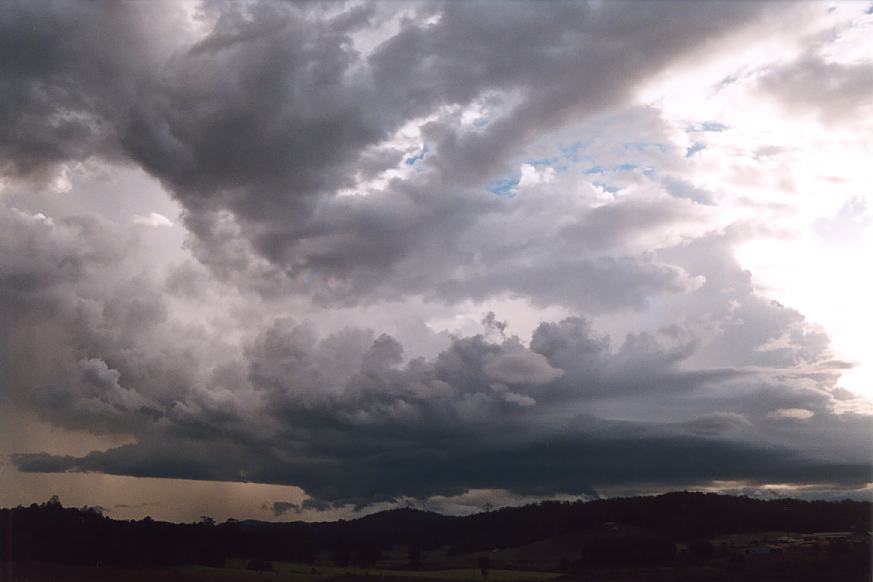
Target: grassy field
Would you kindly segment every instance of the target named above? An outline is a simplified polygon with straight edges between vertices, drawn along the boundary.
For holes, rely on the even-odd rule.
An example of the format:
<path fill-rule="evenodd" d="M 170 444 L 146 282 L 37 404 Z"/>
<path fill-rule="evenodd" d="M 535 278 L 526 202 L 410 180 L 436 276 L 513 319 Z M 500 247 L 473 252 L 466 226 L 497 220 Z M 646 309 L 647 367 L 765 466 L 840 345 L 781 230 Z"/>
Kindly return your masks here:
<path fill-rule="evenodd" d="M 319 565 L 314 567 L 317 574 L 312 574 L 313 566 L 309 565 L 284 562 L 272 562 L 275 572 L 280 575 L 294 575 L 301 580 L 316 580 L 320 578 L 331 578 L 339 576 L 362 576 L 375 577 L 418 578 L 432 580 L 482 580 L 482 572 L 477 568 L 460 568 L 433 570 L 413 570 L 349 567 Z M 554 572 L 524 571 L 500 569 L 489 569 L 488 576 L 488 581 L 509 581 L 528 580 L 533 581 L 556 579 L 561 574 Z M 227 567 L 222 570 L 235 571 L 243 570 L 246 564 L 246 560 L 228 560 Z"/>
<path fill-rule="evenodd" d="M 225 568 L 194 566 L 132 570 L 36 563 L 24 563 L 16 564 L 14 581 L 19 582 L 108 582 L 113 581 L 146 582 L 151 581 L 184 582 L 206 582 L 214 580 L 225 582 L 252 582 L 256 581 L 295 582 L 314 582 L 332 580 L 356 579 L 366 582 L 387 579 L 397 582 L 413 581 L 417 579 L 456 581 L 469 580 L 482 580 L 482 573 L 477 569 L 425 570 L 420 571 L 368 568 L 321 566 L 316 567 L 317 573 L 312 575 L 312 566 L 282 562 L 271 562 L 275 572 L 254 572 L 245 569 L 246 560 L 229 560 Z M 558 574 L 550 572 L 531 572 L 507 570 L 489 570 L 488 580 L 501 582 L 514 581 L 541 581 L 556 578 Z"/>
<path fill-rule="evenodd" d="M 403 570 L 405 551 L 397 550 L 385 556 L 384 567 L 367 568 L 319 563 L 315 565 L 276 561 L 270 563 L 274 572 L 256 572 L 247 570 L 248 559 L 229 559 L 224 567 L 189 566 L 135 570 L 37 563 L 16 563 L 14 582 L 266 582 L 389 582 L 484 581 L 480 570 L 473 566 L 480 556 L 488 556 L 495 568 L 489 569 L 487 582 L 545 582 L 561 578 L 561 582 L 665 582 L 669 581 L 744 582 L 760 581 L 787 582 L 871 582 L 869 542 L 845 544 L 832 547 L 828 544 L 796 545 L 791 542 L 795 537 L 779 531 L 715 537 L 712 557 L 705 560 L 681 558 L 666 563 L 632 566 L 594 564 L 560 573 L 547 568 L 561 555 L 572 557 L 587 534 L 573 534 L 514 548 L 461 555 L 449 555 L 446 549 L 425 552 L 425 564 L 439 569 Z M 744 553 L 744 549 L 764 545 L 775 547 L 782 543 L 779 553 L 763 555 Z"/>
<path fill-rule="evenodd" d="M 31 563 L 16 564 L 15 582 L 267 582 L 413 582 L 426 580 L 482 580 L 480 571 L 473 569 L 426 571 L 408 571 L 355 568 L 317 567 L 318 573 L 312 575 L 310 566 L 273 561 L 274 573 L 262 573 L 246 571 L 242 560 L 235 560 L 222 569 L 199 566 L 137 570 Z M 571 573 L 561 580 L 568 582 L 772 582 L 871 582 L 870 560 L 859 562 L 855 556 L 828 557 L 824 552 L 813 554 L 787 552 L 780 555 L 749 557 L 741 564 L 732 564 L 721 558 L 698 564 L 627 567 L 599 567 Z M 556 573 L 503 570 L 490 570 L 488 580 L 544 580 L 558 578 Z"/>

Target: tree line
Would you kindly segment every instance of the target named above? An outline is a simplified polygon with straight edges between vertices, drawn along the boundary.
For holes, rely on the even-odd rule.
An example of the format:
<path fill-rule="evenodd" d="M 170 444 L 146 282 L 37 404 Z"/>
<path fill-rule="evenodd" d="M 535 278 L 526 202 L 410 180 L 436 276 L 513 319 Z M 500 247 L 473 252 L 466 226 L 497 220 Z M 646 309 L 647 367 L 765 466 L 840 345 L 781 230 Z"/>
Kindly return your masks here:
<path fill-rule="evenodd" d="M 618 498 L 585 502 L 547 501 L 522 507 L 498 509 L 464 517 L 446 516 L 410 508 L 390 510 L 347 521 L 312 523 L 298 522 L 276 523 L 229 520 L 220 524 L 205 516 L 195 523 L 174 523 L 151 520 L 115 520 L 104 515 L 96 508 L 66 508 L 55 498 L 45 503 L 2 510 L 4 522 L 11 522 L 4 535 L 11 538 L 11 549 L 13 560 L 130 567 L 146 567 L 188 564 L 221 565 L 230 557 L 306 563 L 329 562 L 339 565 L 372 566 L 378 564 L 386 550 L 399 547 L 408 548 L 409 568 L 427 568 L 426 551 L 446 546 L 450 553 L 461 554 L 500 548 L 510 548 L 573 532 L 597 530 L 607 523 L 625 524 L 645 531 L 646 542 L 627 540 L 615 543 L 640 545 L 642 557 L 668 547 L 665 542 L 703 540 L 723 534 L 774 531 L 806 532 L 837 531 L 871 531 L 873 507 L 870 502 L 846 501 L 759 500 L 725 495 L 679 492 L 652 497 Z M 615 549 L 604 541 L 590 549 L 593 556 L 604 556 Z"/>

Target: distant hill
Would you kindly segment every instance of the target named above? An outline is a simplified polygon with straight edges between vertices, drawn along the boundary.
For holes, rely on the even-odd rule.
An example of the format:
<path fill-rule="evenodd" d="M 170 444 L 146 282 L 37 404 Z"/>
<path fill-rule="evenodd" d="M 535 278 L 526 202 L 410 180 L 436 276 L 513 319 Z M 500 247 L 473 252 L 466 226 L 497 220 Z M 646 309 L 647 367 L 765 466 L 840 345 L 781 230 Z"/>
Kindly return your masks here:
<path fill-rule="evenodd" d="M 275 560 L 374 565 L 390 556 L 393 564 L 403 563 L 413 547 L 448 557 L 524 547 L 534 557 L 549 539 L 570 549 L 582 540 L 598 537 L 603 530 L 629 532 L 652 539 L 687 542 L 726 534 L 771 531 L 806 532 L 837 531 L 870 531 L 873 509 L 871 502 L 846 501 L 834 502 L 785 499 L 763 500 L 712 494 L 678 492 L 658 496 L 608 499 L 585 502 L 544 502 L 522 507 L 506 508 L 458 518 L 409 508 L 385 511 L 346 521 L 312 523 L 298 522 L 274 523 L 251 521 L 221 523 L 175 524 L 147 520 L 118 522 L 94 510 L 66 508 L 55 502 L 12 509 L 13 518 L 14 552 L 16 560 L 131 566 L 186 564 L 218 564 L 231 556 Z"/>

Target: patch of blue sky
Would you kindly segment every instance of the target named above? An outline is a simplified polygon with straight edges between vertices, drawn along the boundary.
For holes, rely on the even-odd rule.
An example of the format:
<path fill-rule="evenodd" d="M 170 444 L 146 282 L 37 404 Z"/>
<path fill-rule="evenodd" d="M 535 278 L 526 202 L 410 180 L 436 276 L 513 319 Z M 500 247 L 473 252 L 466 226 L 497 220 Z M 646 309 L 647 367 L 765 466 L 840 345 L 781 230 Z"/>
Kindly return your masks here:
<path fill-rule="evenodd" d="M 705 189 L 697 187 L 691 183 L 687 181 L 667 175 L 663 178 L 661 182 L 663 186 L 670 195 L 678 198 L 682 198 L 694 201 L 702 205 L 713 205 L 715 201 L 712 193 Z"/>
<path fill-rule="evenodd" d="M 559 147 L 560 157 L 573 162 L 580 162 L 580 152 L 587 148 L 590 142 L 583 141 L 579 141 L 568 145 Z"/>
<path fill-rule="evenodd" d="M 688 128 L 688 131 L 693 132 L 722 132 L 731 128 L 726 125 L 719 122 L 711 121 L 707 121 L 698 125 L 694 125 Z"/>
<path fill-rule="evenodd" d="M 583 161 L 593 162 L 593 160 L 587 156 L 581 156 L 580 154 L 590 143 L 581 140 L 568 145 L 558 146 L 558 154 L 551 156 L 528 160 L 523 162 L 535 167 L 549 167 L 554 168 L 556 172 L 560 173 L 569 170 L 573 165 Z"/>
<path fill-rule="evenodd" d="M 586 157 L 585 160 L 580 156 L 580 152 L 586 148 L 588 143 L 581 141 L 564 146 L 559 146 L 557 155 L 527 160 L 526 163 L 535 167 L 551 167 L 560 172 L 568 170 L 574 164 L 587 160 L 592 161 Z"/>
<path fill-rule="evenodd" d="M 632 142 L 623 144 L 623 150 L 626 152 L 634 150 L 642 151 L 651 150 L 655 150 L 661 153 L 666 153 L 670 147 L 669 144 L 654 142 Z"/>
<path fill-rule="evenodd" d="M 601 174 L 610 171 L 602 166 L 597 165 L 589 168 L 582 169 L 581 171 L 583 175 Z"/>
<path fill-rule="evenodd" d="M 865 11 L 866 14 L 873 14 L 873 4 L 871 4 Z"/>
<path fill-rule="evenodd" d="M 527 164 L 537 168 L 550 168 L 554 169 L 556 173 L 563 173 L 571 169 L 572 163 L 561 156 L 555 156 L 553 157 L 529 160 L 525 162 Z"/>
<path fill-rule="evenodd" d="M 588 168 L 582 169 L 582 174 L 586 175 L 610 173 L 616 173 L 631 172 L 641 167 L 636 164 L 630 163 L 625 163 L 611 167 L 607 167 L 596 165 Z"/>
<path fill-rule="evenodd" d="M 491 183 L 485 188 L 490 192 L 499 196 L 510 197 L 515 194 L 520 180 L 520 175 L 510 177 L 501 179 Z"/>
<path fill-rule="evenodd" d="M 404 162 L 405 164 L 410 166 L 414 165 L 419 161 L 423 160 L 428 152 L 427 146 L 423 146 L 420 152 L 405 159 Z"/>
<path fill-rule="evenodd" d="M 621 190 L 621 188 L 607 183 L 597 181 L 599 182 L 592 182 L 592 185 L 601 189 L 606 192 L 611 194 L 615 194 Z"/>
<path fill-rule="evenodd" d="M 562 160 L 561 156 L 555 156 L 553 157 L 545 158 L 528 160 L 526 163 L 535 167 L 553 167 L 561 162 Z"/>
<path fill-rule="evenodd" d="M 698 142 L 694 144 L 686 149 L 686 158 L 689 158 L 700 151 L 706 148 L 706 145 Z"/>
<path fill-rule="evenodd" d="M 489 123 L 489 118 L 487 117 L 480 117 L 472 121 L 472 126 L 475 128 L 481 128 L 485 126 Z"/>

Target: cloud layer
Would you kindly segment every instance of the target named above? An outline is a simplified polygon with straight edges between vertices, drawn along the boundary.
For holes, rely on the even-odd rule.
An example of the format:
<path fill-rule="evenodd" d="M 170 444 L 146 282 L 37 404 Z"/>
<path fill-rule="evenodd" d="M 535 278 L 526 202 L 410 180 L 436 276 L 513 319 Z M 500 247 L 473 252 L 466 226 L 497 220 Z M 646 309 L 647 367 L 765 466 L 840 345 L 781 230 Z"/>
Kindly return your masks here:
<path fill-rule="evenodd" d="M 459 495 L 472 490 L 502 490 L 528 496 L 591 495 L 604 486 L 678 486 L 733 481 L 862 487 L 871 482 L 870 416 L 839 380 L 849 364 L 832 351 L 828 334 L 798 311 L 771 299 L 736 259 L 736 248 L 760 236 L 786 237 L 797 212 L 771 197 L 800 188 L 777 180 L 796 151 L 724 141 L 731 120 L 680 125 L 667 106 L 638 96 L 667 79 L 722 66 L 726 54 L 764 30 L 790 44 L 827 37 L 815 6 L 760 3 L 554 3 L 547 10 L 530 3 L 429 2 L 401 4 L 297 4 L 265 1 L 237 5 L 157 3 L 113 6 L 13 2 L 0 16 L 2 44 L 0 167 L 8 193 L 0 197 L 2 406 L 35 412 L 57 426 L 129 438 L 128 444 L 83 454 L 17 453 L 10 460 L 22 472 L 83 472 L 298 485 L 310 498 L 267 505 L 274 514 Z M 863 110 L 869 62 L 828 62 L 820 50 L 786 51 L 787 59 L 703 84 L 726 100 L 739 85 L 799 117 L 842 128 L 849 111 Z M 83 174 L 141 168 L 179 205 L 179 224 L 163 210 L 128 212 L 122 222 L 104 218 L 114 199 L 85 197 Z M 185 245 L 155 258 L 156 240 L 184 227 Z M 53 215 L 38 210 L 49 191 L 83 203 L 52 199 Z M 829 79 L 824 95 L 812 89 L 821 77 Z"/>

